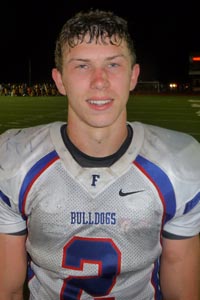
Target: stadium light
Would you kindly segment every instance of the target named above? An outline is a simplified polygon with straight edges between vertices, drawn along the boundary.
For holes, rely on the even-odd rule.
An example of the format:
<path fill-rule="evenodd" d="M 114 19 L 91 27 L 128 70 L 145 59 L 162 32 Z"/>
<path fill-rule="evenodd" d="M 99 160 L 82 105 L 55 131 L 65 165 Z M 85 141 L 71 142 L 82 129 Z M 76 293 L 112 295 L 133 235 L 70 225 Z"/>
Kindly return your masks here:
<path fill-rule="evenodd" d="M 177 89 L 178 86 L 177 83 L 170 83 L 169 85 L 170 89 Z"/>
<path fill-rule="evenodd" d="M 192 56 L 192 61 L 200 61 L 200 56 L 194 56 L 193 58 Z"/>

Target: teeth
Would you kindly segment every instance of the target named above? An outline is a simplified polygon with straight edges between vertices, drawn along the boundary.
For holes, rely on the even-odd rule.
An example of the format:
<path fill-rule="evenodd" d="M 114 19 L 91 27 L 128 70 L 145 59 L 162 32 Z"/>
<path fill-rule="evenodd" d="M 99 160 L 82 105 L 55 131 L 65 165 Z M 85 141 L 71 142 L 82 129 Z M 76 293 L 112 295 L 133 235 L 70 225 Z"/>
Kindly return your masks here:
<path fill-rule="evenodd" d="M 104 105 L 108 103 L 110 103 L 111 100 L 89 100 L 88 102 L 92 104 L 98 105 L 101 106 L 99 105 Z"/>

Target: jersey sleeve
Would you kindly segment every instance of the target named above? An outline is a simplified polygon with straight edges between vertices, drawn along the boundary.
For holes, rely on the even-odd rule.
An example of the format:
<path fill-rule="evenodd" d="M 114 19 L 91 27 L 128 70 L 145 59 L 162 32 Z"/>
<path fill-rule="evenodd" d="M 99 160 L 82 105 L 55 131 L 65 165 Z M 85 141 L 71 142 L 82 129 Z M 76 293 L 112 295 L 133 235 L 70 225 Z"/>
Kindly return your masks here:
<path fill-rule="evenodd" d="M 165 174 L 164 179 L 154 177 L 155 181 L 164 192 L 164 196 L 163 201 L 164 205 L 163 234 L 169 238 L 185 238 L 193 236 L 199 233 L 200 229 L 200 143 L 195 138 L 190 135 L 185 133 L 149 125 L 145 127 L 145 141 L 142 148 L 142 155 L 148 159 L 153 164 L 160 169 L 162 174 Z"/>
<path fill-rule="evenodd" d="M 17 149 L 16 142 L 13 142 L 13 136 L 16 136 L 20 130 L 12 130 L 0 135 L 0 233 L 6 233 L 11 234 L 20 232 L 26 229 L 26 223 L 21 214 L 19 210 L 18 199 L 19 190 L 20 186 L 20 178 L 21 174 L 20 167 L 20 153 L 22 152 Z"/>
<path fill-rule="evenodd" d="M 0 233 L 4 233 L 11 234 L 20 232 L 26 229 L 26 223 L 23 219 L 20 214 L 16 213 L 15 211 L 8 207 L 8 205 L 4 203 L 0 194 Z"/>
<path fill-rule="evenodd" d="M 22 200 L 20 197 L 23 184 L 26 177 L 30 169 L 47 153 L 51 152 L 54 148 L 49 137 L 49 130 L 53 124 L 48 124 L 46 125 L 39 125 L 34 127 L 14 129 L 9 130 L 0 135 L 0 232 L 14 234 L 24 232 L 27 226 L 27 216 L 23 210 Z"/>
<path fill-rule="evenodd" d="M 164 232 L 163 236 L 172 239 L 178 239 L 190 237 L 199 234 L 200 230 L 200 205 L 199 202 L 196 206 L 189 210 L 178 214 L 172 220 L 168 222 L 164 225 Z M 200 194 L 197 196 L 200 197 Z"/>
<path fill-rule="evenodd" d="M 182 149 L 174 155 L 173 164 L 172 162 L 171 171 L 169 168 L 169 172 L 174 188 L 175 195 L 176 201 L 176 210 L 175 214 L 164 226 L 164 231 L 173 235 L 184 237 L 190 237 L 195 235 L 200 232 L 200 145 L 197 141 L 192 138 L 188 137 L 188 141 L 187 145 L 183 145 Z"/>

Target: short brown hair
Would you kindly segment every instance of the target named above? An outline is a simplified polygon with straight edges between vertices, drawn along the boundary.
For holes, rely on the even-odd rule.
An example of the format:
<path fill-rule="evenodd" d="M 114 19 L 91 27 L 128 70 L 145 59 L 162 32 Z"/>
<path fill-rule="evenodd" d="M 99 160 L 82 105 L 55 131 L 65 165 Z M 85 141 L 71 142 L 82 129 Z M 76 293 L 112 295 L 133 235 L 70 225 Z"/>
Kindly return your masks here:
<path fill-rule="evenodd" d="M 56 42 L 55 55 L 55 64 L 57 69 L 62 73 L 63 57 L 63 50 L 67 47 L 72 48 L 79 44 L 83 42 L 86 36 L 89 35 L 89 40 L 86 42 L 90 43 L 96 40 L 96 42 L 100 41 L 106 45 L 106 38 L 109 38 L 111 44 L 118 45 L 124 40 L 126 42 L 132 58 L 132 67 L 136 62 L 136 56 L 133 41 L 128 30 L 127 21 L 124 19 L 116 15 L 112 12 L 99 10 L 91 10 L 87 12 L 80 12 L 66 22 L 63 26 Z"/>

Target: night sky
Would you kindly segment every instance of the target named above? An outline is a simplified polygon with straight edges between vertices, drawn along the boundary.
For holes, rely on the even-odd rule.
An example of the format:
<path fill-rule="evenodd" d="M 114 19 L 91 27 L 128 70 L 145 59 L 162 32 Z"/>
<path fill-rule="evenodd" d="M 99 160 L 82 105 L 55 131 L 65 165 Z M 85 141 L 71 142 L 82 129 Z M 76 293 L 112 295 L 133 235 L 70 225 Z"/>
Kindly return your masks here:
<path fill-rule="evenodd" d="M 0 33 L 1 37 L 0 48 L 0 82 L 28 82 L 31 78 L 31 82 L 47 81 L 51 80 L 51 70 L 54 65 L 54 50 L 56 38 L 64 22 L 76 12 L 90 8 L 96 8 L 112 10 L 117 14 L 127 19 L 129 26 L 135 45 L 138 62 L 141 67 L 141 71 L 140 80 L 158 80 L 162 82 L 176 81 L 181 82 L 186 82 L 188 78 L 188 72 L 189 56 L 191 52 L 200 52 L 200 1 L 190 1 L 188 5 L 180 1 L 149 1 L 145 0 L 135 1 L 117 0 L 122 3 L 118 5 L 116 0 L 94 0 L 90 1 L 84 0 L 71 0 L 67 1 L 55 0 L 50 1 L 42 0 L 28 1 L 20 3 L 24 1 L 7 1 L 1 4 Z"/>

